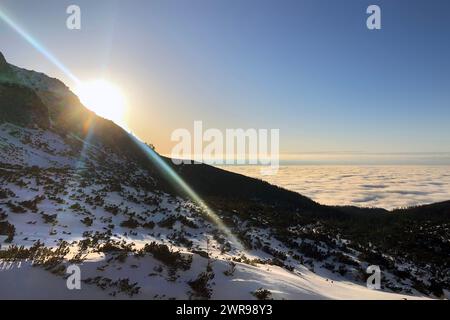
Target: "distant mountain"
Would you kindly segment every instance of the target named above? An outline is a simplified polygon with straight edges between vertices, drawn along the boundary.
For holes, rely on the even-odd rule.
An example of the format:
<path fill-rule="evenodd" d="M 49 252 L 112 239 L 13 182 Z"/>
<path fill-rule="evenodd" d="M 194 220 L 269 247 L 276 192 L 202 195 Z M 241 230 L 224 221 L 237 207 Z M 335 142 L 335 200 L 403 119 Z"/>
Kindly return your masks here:
<path fill-rule="evenodd" d="M 352 207 L 332 207 L 319 204 L 304 196 L 258 180 L 205 165 L 174 165 L 170 159 L 159 156 L 112 122 L 101 118 L 84 107 L 76 96 L 59 80 L 8 64 L 0 53 L 0 239 L 2 243 L 0 261 L 12 266 L 0 270 L 0 298 L 45 298 L 40 294 L 56 298 L 123 298 L 127 297 L 151 299 L 212 298 L 340 299 L 347 298 L 389 299 L 414 298 L 448 298 L 450 285 L 450 202 L 393 211 Z M 65 268 L 73 262 L 81 266 L 84 290 L 70 292 L 65 286 Z M 365 288 L 367 265 L 378 264 L 383 272 L 381 292 Z M 212 211 L 201 206 L 163 170 L 160 160 L 192 188 Z M 26 280 L 31 278 L 36 287 L 30 289 Z"/>

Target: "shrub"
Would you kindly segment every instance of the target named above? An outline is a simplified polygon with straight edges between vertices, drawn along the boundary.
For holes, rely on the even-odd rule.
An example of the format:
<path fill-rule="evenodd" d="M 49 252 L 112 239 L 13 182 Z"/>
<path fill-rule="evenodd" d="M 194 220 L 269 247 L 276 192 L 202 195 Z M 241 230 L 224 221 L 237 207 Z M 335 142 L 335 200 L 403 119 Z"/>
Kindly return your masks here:
<path fill-rule="evenodd" d="M 46 198 L 43 196 L 37 196 L 32 200 L 24 201 L 20 203 L 21 206 L 30 210 L 33 212 L 37 212 L 38 211 L 37 204 L 38 204 L 43 200 Z"/>
<path fill-rule="evenodd" d="M 0 250 L 0 259 L 8 261 L 17 261 L 22 260 L 29 259 L 31 255 L 30 249 L 27 249 L 23 246 L 17 247 L 19 246 L 12 245 L 6 250 Z"/>
<path fill-rule="evenodd" d="M 155 227 L 155 223 L 152 221 L 148 222 L 147 222 L 142 225 L 143 228 L 149 229 L 153 229 Z"/>
<path fill-rule="evenodd" d="M 43 213 L 41 213 L 41 215 L 45 223 L 52 224 L 57 222 L 57 214 L 50 215 Z"/>
<path fill-rule="evenodd" d="M 158 223 L 159 226 L 163 228 L 172 229 L 173 226 L 177 220 L 177 218 L 173 216 L 170 216 L 165 219 L 164 219 L 159 222 Z"/>
<path fill-rule="evenodd" d="M 143 252 L 152 254 L 154 258 L 162 262 L 168 266 L 174 267 L 176 269 L 189 270 L 192 261 L 192 257 L 188 258 L 183 257 L 183 255 L 179 252 L 172 252 L 167 245 L 162 244 L 158 244 L 154 242 L 150 243 L 151 244 L 146 244 L 142 250 Z"/>
<path fill-rule="evenodd" d="M 116 289 L 118 290 L 110 294 L 114 296 L 118 293 L 122 293 L 126 294 L 131 297 L 140 293 L 140 287 L 137 286 L 138 283 L 130 283 L 129 279 L 118 279 L 117 281 L 113 281 L 109 278 L 98 276 L 94 278 L 88 278 L 82 281 L 87 284 L 93 284 L 102 289 L 102 290 L 106 290 L 107 288 Z"/>
<path fill-rule="evenodd" d="M 347 274 L 348 270 L 347 270 L 346 266 L 341 264 L 338 269 L 337 271 L 341 276 L 345 276 L 343 275 Z"/>
<path fill-rule="evenodd" d="M 167 237 L 171 240 L 177 245 L 182 245 L 188 248 L 191 248 L 193 244 L 193 242 L 186 237 L 183 232 L 179 231 L 181 232 L 175 232 Z"/>
<path fill-rule="evenodd" d="M 14 237 L 15 231 L 15 226 L 6 221 L 3 222 L 0 222 L 0 235 L 6 235 L 7 237 L 5 241 L 5 242 L 10 243 L 11 243 Z"/>
<path fill-rule="evenodd" d="M 191 252 L 195 254 L 197 254 L 202 257 L 206 259 L 210 258 L 209 257 L 209 255 L 206 251 L 198 250 L 192 250 Z"/>
<path fill-rule="evenodd" d="M 188 227 L 193 229 L 197 229 L 198 227 L 196 223 L 182 215 L 178 215 L 177 217 L 180 222 L 184 225 Z"/>
<path fill-rule="evenodd" d="M 102 245 L 98 250 L 98 252 L 107 253 L 119 253 L 123 252 L 126 253 L 131 252 L 133 251 L 132 247 L 132 243 L 127 245 L 123 243 L 111 241 L 108 241 Z"/>
<path fill-rule="evenodd" d="M 103 208 L 106 209 L 104 210 L 114 215 L 117 215 L 119 213 L 120 209 L 118 206 L 114 205 L 107 205 Z"/>
<path fill-rule="evenodd" d="M 80 221 L 83 223 L 88 227 L 92 226 L 93 222 L 93 219 L 89 217 L 86 217 L 82 220 Z"/>
<path fill-rule="evenodd" d="M 212 290 L 209 286 L 208 284 L 210 280 L 214 278 L 214 274 L 209 272 L 202 272 L 204 273 L 200 273 L 197 279 L 189 281 L 188 283 L 194 292 L 194 296 L 205 299 L 210 299 L 212 294 Z"/>
<path fill-rule="evenodd" d="M 25 213 L 27 212 L 26 209 L 25 209 L 19 205 L 16 205 L 10 201 L 6 203 L 6 204 L 11 211 L 11 212 L 20 214 L 21 213 Z"/>
<path fill-rule="evenodd" d="M 122 227 L 133 229 L 134 229 L 140 226 L 139 222 L 130 217 L 128 220 L 123 221 L 120 225 Z"/>
<path fill-rule="evenodd" d="M 10 197 L 14 197 L 16 195 L 13 192 L 8 189 L 4 189 L 0 188 L 0 199 L 6 199 Z"/>
<path fill-rule="evenodd" d="M 72 204 L 69 208 L 69 209 L 77 212 L 82 211 L 82 209 L 83 209 L 79 203 L 74 203 L 76 204 Z"/>
<path fill-rule="evenodd" d="M 326 257 L 322 250 L 318 249 L 317 246 L 311 244 L 306 242 L 302 242 L 299 246 L 298 248 L 301 253 L 306 257 L 314 259 L 318 261 L 323 261 Z"/>
<path fill-rule="evenodd" d="M 252 291 L 252 295 L 256 297 L 259 300 L 270 300 L 272 296 L 272 294 L 269 290 L 261 288 L 260 288 L 253 292 Z"/>

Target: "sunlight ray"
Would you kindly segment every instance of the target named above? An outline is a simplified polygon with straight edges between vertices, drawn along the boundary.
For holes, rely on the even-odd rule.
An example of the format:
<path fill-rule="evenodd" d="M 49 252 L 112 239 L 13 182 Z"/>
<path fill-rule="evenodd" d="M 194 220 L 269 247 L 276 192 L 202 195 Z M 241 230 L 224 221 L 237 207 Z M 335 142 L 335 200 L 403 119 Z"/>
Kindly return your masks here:
<path fill-rule="evenodd" d="M 164 173 L 170 182 L 182 188 L 183 191 L 202 209 L 203 209 L 207 216 L 211 218 L 212 220 L 220 230 L 224 232 L 227 236 L 240 251 L 244 251 L 243 245 L 240 242 L 227 226 L 223 223 L 221 219 L 203 200 L 160 156 L 143 142 L 139 140 L 134 136 L 130 134 L 131 139 L 135 142 L 146 155 L 149 160 L 156 164 L 159 169 Z"/>
<path fill-rule="evenodd" d="M 228 237 L 236 246 L 239 250 L 244 251 L 241 243 L 224 224 L 220 218 L 200 197 L 173 169 L 162 160 L 158 154 L 134 136 L 130 134 L 130 136 L 135 143 L 142 149 L 150 160 L 157 165 L 160 170 L 168 177 L 169 181 L 181 187 L 186 193 L 214 222 Z M 29 34 L 10 18 L 4 11 L 0 9 L 0 19 L 3 21 L 18 33 L 25 40 L 69 77 L 77 86 L 81 84 L 80 80 L 61 62 L 48 50 Z M 86 150 L 86 145 L 84 145 L 80 157 L 82 157 Z M 77 169 L 84 162 L 80 158 L 77 165 Z"/>
<path fill-rule="evenodd" d="M 64 73 L 73 81 L 78 85 L 80 81 L 66 66 L 47 49 L 28 33 L 14 21 L 0 8 L 0 19 L 3 21 L 19 34 L 19 35 L 31 45 Z"/>

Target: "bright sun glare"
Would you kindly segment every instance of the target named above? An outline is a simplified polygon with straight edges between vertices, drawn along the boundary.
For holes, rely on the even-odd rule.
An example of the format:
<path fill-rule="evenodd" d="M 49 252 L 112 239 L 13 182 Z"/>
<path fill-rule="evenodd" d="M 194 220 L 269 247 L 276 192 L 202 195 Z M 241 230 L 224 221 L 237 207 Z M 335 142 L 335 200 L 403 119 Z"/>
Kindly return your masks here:
<path fill-rule="evenodd" d="M 115 85 L 105 80 L 93 80 L 95 81 L 83 82 L 75 89 L 75 92 L 78 96 L 83 104 L 98 115 L 102 117 L 113 121 L 120 126 L 125 127 L 126 102 L 124 96 L 119 88 Z"/>

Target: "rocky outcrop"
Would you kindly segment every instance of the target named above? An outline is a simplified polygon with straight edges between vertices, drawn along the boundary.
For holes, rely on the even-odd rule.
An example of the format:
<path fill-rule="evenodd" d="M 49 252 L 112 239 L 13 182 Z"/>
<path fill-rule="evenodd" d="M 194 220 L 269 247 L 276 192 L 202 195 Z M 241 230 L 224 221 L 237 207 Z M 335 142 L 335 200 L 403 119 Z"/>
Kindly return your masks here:
<path fill-rule="evenodd" d="M 8 82 L 12 81 L 13 77 L 13 73 L 9 65 L 1 52 L 0 53 L 0 82 Z"/>

